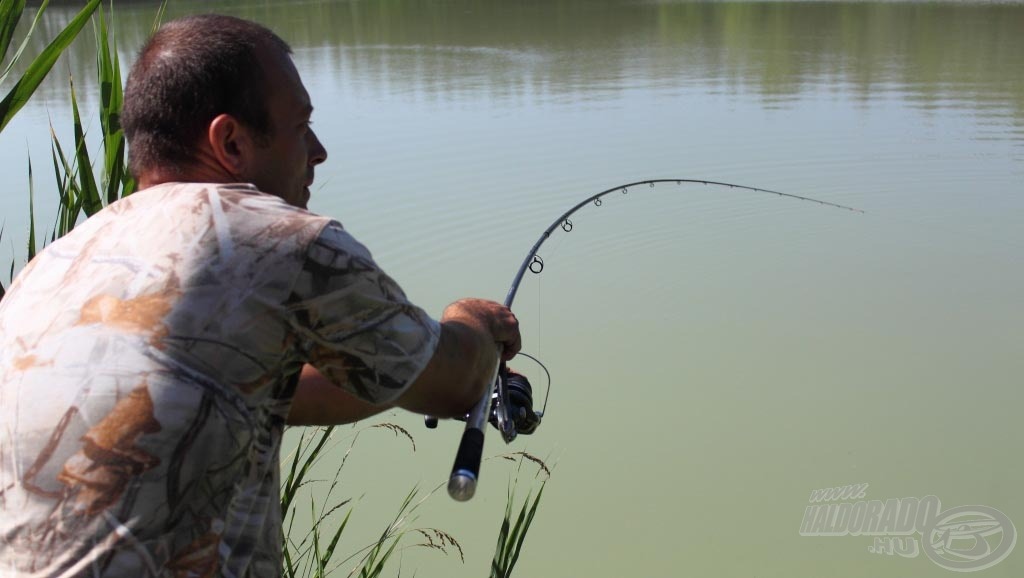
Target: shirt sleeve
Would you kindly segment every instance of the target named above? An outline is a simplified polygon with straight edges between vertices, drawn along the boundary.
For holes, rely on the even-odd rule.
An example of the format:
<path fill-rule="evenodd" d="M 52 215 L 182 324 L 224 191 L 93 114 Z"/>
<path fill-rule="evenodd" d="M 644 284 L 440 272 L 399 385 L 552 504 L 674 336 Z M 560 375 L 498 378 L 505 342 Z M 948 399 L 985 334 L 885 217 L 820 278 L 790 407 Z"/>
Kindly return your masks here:
<path fill-rule="evenodd" d="M 366 248 L 345 231 L 339 223 L 331 221 L 309 248 L 290 300 L 289 306 L 301 356 L 332 381 L 362 399 L 374 403 L 385 403 L 395 400 L 419 376 L 433 355 L 439 339 L 440 325 L 420 308 L 410 303 L 397 283 L 379 268 Z"/>

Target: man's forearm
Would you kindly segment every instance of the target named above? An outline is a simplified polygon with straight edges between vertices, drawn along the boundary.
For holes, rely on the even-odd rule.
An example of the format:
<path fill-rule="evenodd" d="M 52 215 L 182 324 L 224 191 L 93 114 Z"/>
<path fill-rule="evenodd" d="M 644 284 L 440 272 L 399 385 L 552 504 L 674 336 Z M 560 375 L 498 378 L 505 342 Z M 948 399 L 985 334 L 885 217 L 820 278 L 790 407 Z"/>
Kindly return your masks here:
<path fill-rule="evenodd" d="M 390 404 L 376 405 L 362 400 L 334 384 L 311 365 L 304 365 L 287 420 L 288 425 L 338 425 L 355 422 L 392 408 Z"/>
<path fill-rule="evenodd" d="M 459 321 L 442 321 L 440 338 L 433 356 L 424 371 L 402 396 L 396 401 L 396 405 L 414 412 L 435 415 L 441 417 L 452 417 L 464 415 L 487 390 L 489 378 L 497 362 L 497 349 L 489 334 L 478 327 Z"/>

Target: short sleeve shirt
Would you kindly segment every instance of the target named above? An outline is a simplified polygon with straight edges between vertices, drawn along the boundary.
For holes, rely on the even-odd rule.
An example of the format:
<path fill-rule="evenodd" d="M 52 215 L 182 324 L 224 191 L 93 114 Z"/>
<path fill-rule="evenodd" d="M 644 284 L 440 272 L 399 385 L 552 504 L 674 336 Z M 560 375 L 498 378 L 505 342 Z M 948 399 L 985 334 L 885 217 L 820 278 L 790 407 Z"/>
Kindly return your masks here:
<path fill-rule="evenodd" d="M 156 186 L 116 202 L 40 253 L 19 276 L 0 304 L 0 577 L 78 576 L 279 576 L 281 569 L 281 525 L 278 446 L 302 365 L 309 362 L 340 386 L 368 402 L 385 403 L 396 399 L 425 367 L 438 343 L 439 324 L 407 300 L 399 286 L 376 265 L 369 252 L 336 222 L 293 207 L 248 185 L 176 184 Z"/>

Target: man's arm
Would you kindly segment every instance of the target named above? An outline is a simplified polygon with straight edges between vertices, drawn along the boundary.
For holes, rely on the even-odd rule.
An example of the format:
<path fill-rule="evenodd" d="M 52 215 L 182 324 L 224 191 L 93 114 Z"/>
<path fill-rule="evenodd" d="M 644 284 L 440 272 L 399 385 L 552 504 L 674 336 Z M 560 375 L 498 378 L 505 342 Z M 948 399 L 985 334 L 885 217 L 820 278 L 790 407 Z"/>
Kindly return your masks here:
<path fill-rule="evenodd" d="M 297 388 L 292 402 L 287 420 L 288 425 L 321 426 L 352 423 L 387 410 L 394 406 L 388 404 L 376 405 L 362 400 L 336 385 L 312 366 L 307 364 L 303 368 Z"/>
<path fill-rule="evenodd" d="M 338 387 L 309 365 L 304 367 L 288 419 L 289 425 L 324 425 L 350 423 L 396 406 L 415 412 L 445 417 L 463 416 L 490 387 L 490 379 L 498 359 L 497 346 L 502 345 L 503 359 L 511 359 L 521 347 L 518 323 L 512 312 L 499 303 L 476 299 L 464 299 L 451 304 L 442 315 L 440 339 L 434 354 L 419 376 L 392 405 L 375 405 L 361 400 Z"/>

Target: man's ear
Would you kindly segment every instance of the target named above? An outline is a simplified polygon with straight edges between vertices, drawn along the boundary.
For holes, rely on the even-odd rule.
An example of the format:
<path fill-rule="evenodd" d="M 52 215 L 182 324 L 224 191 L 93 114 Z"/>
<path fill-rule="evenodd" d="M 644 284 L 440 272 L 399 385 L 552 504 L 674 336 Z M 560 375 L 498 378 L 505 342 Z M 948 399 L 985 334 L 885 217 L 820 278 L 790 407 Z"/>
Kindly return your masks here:
<path fill-rule="evenodd" d="M 232 116 L 228 114 L 221 114 L 213 119 L 207 129 L 207 139 L 213 156 L 224 170 L 236 178 L 249 174 L 253 159 L 254 149 L 256 145 L 251 130 Z"/>

